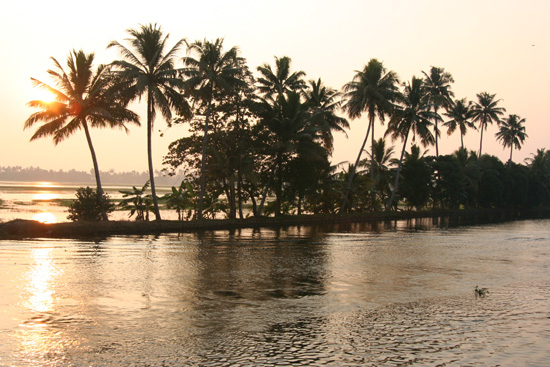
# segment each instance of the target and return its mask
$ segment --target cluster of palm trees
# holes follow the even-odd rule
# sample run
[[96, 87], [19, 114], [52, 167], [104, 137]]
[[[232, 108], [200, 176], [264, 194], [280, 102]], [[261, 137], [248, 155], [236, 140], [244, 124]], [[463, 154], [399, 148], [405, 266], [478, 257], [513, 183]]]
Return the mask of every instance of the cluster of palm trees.
[[[381, 61], [372, 58], [340, 92], [324, 85], [321, 80], [306, 81], [304, 71], [292, 71], [290, 57], [276, 57], [274, 67], [266, 63], [256, 68], [259, 75], [256, 79], [236, 46], [224, 51], [223, 39], [188, 42], [181, 38], [170, 48], [167, 34], [155, 23], [128, 30], [129, 38], [122, 43], [114, 41], [107, 46], [120, 51], [121, 59], [93, 70], [94, 55], [72, 50], [68, 58], [66, 69], [52, 57], [55, 68], [48, 71], [55, 84], [51, 85], [32, 79], [36, 86], [50, 91], [56, 98], [54, 102], [32, 101], [28, 105], [39, 110], [26, 120], [25, 129], [42, 122], [30, 140], [52, 135], [55, 145], [80, 129], [84, 130], [92, 157], [99, 197], [103, 197], [98, 165], [89, 131], [90, 127], [127, 129], [128, 124], [140, 125], [138, 116], [127, 107], [135, 99], [147, 100], [147, 150], [153, 208], [156, 219], [161, 219], [154, 178], [151, 137], [158, 111], [169, 124], [188, 123], [192, 134], [173, 142], [165, 159], [168, 170], [185, 169], [189, 174], [187, 180], [197, 187], [196, 218], [201, 219], [208, 205], [221, 195], [228, 200], [228, 217], [243, 216], [243, 202], [250, 202], [254, 215], [288, 213], [292, 207], [300, 214], [304, 208], [312, 212], [357, 210], [357, 181], [366, 179], [358, 169], [366, 166], [370, 175], [367, 206], [376, 211], [386, 199], [385, 209], [395, 207], [402, 165], [410, 136], [425, 146], [434, 144], [437, 158], [439, 154], [438, 140], [442, 124], [450, 134], [459, 129], [463, 148], [463, 135], [478, 124], [481, 134], [478, 158], [482, 155], [483, 131], [493, 122], [499, 125], [498, 139], [512, 151], [520, 148], [526, 137], [525, 120], [514, 114], [503, 120], [504, 109], [494, 94], [479, 93], [475, 102], [453, 98], [451, 73], [434, 66], [421, 78], [413, 77], [410, 82], [401, 84], [396, 73], [385, 69]], [[328, 163], [333, 147], [333, 131], [345, 132], [349, 125], [347, 119], [338, 115], [340, 109], [352, 119], [368, 114], [367, 133], [354, 165], [343, 171]], [[388, 181], [380, 160], [388, 161], [393, 151], [382, 141], [375, 141], [376, 119], [382, 124], [388, 119], [386, 135], [403, 141], [393, 183]], [[371, 139], [370, 163], [360, 160], [370, 135]], [[275, 195], [275, 200], [266, 206], [266, 197]], [[183, 48], [187, 49], [186, 56], [179, 56]], [[389, 186], [392, 195], [383, 194]], [[334, 181], [343, 182], [337, 188]], [[108, 220], [105, 210], [102, 219]]]

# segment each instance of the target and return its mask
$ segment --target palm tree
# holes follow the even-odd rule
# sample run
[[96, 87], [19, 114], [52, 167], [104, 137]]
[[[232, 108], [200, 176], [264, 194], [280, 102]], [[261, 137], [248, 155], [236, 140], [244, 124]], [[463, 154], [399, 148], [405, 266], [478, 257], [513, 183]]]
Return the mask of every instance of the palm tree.
[[65, 71], [61, 65], [55, 58], [51, 58], [55, 66], [55, 70], [47, 70], [56, 86], [51, 86], [38, 80], [31, 78], [35, 86], [47, 90], [55, 95], [55, 101], [49, 102], [35, 100], [28, 103], [30, 107], [36, 108], [40, 112], [33, 113], [25, 122], [24, 129], [30, 128], [39, 122], [43, 123], [31, 137], [31, 141], [43, 137], [52, 136], [54, 144], [56, 145], [80, 129], [84, 130], [87, 142], [92, 158], [97, 188], [97, 193], [101, 203], [102, 219], [106, 221], [108, 219], [103, 200], [103, 193], [97, 159], [90, 134], [89, 127], [103, 128], [107, 127], [118, 128], [128, 131], [124, 123], [129, 122], [139, 125], [139, 119], [137, 115], [126, 108], [127, 104], [113, 89], [113, 80], [108, 73], [108, 67], [100, 65], [94, 73], [93, 69], [94, 53], [86, 54], [81, 50], [77, 51], [73, 50], [69, 55], [67, 62], [68, 72]]
[[432, 97], [424, 87], [424, 83], [422, 79], [413, 76], [412, 81], [405, 86], [403, 93], [398, 95], [398, 101], [400, 104], [396, 109], [390, 120], [386, 134], [390, 134], [393, 140], [399, 137], [403, 140], [403, 146], [397, 169], [395, 181], [391, 195], [385, 210], [389, 210], [392, 206], [398, 186], [400, 173], [407, 142], [410, 133], [412, 130], [414, 142], [417, 135], [424, 147], [435, 142], [434, 135], [430, 132], [431, 121], [437, 117], [436, 112], [431, 110]]
[[206, 150], [208, 135], [210, 115], [211, 115], [214, 92], [222, 92], [230, 90], [236, 87], [246, 85], [246, 83], [241, 79], [243, 66], [243, 62], [242, 58], [238, 57], [238, 47], [233, 47], [225, 53], [223, 50], [223, 39], [216, 39], [213, 43], [204, 39], [204, 42], [196, 41], [188, 45], [188, 53], [197, 53], [197, 59], [189, 55], [183, 58], [184, 66], [181, 73], [187, 78], [185, 81], [185, 88], [195, 101], [199, 101], [206, 105], [206, 113], [202, 148], [201, 171], [201, 184], [199, 200], [199, 206], [197, 215], [198, 219], [202, 219], [203, 205], [206, 183], [205, 177], [206, 157]]
[[[392, 156], [394, 152], [394, 146], [387, 146], [386, 142], [384, 138], [380, 138], [375, 141], [374, 150], [374, 160], [375, 164], [374, 168], [375, 174], [373, 183], [375, 186], [379, 195], [379, 200], [384, 201], [387, 197], [390, 178], [390, 169], [389, 167], [393, 162]], [[371, 152], [366, 160], [372, 162], [373, 158]], [[360, 165], [368, 166], [368, 163], [362, 161]]]
[[155, 183], [152, 156], [152, 132], [157, 109], [168, 122], [172, 119], [172, 110], [185, 117], [189, 117], [192, 113], [185, 98], [180, 92], [184, 82], [178, 76], [174, 67], [177, 53], [184, 44], [184, 39], [179, 40], [171, 49], [167, 51], [169, 34], [164, 35], [161, 27], [154, 24], [142, 25], [137, 29], [126, 30], [132, 38], [127, 39], [130, 45], [130, 49], [116, 41], [112, 41], [108, 46], [117, 48], [123, 56], [123, 60], [114, 61], [112, 64], [121, 79], [121, 87], [131, 99], [141, 98], [145, 94], [147, 98], [147, 147], [149, 176], [156, 220], [161, 220]]
[[439, 107], [449, 107], [451, 103], [451, 99], [454, 95], [450, 88], [450, 84], [454, 82], [454, 80], [451, 74], [444, 71], [444, 68], [436, 67], [432, 66], [429, 74], [423, 71], [424, 77], [424, 83], [431, 102], [433, 106], [434, 114], [434, 131], [435, 139], [436, 157], [439, 157], [438, 142], [438, 138], [440, 134], [437, 124], [440, 119], [438, 112]]
[[482, 92], [477, 94], [478, 101], [473, 104], [472, 111], [472, 122], [479, 122], [480, 130], [481, 131], [479, 157], [480, 158], [482, 154], [482, 149], [483, 131], [487, 129], [487, 124], [495, 122], [500, 123], [500, 117], [506, 110], [503, 108], [497, 106], [500, 100], [501, 99], [495, 100], [496, 94], [490, 94], [486, 92]]
[[257, 68], [261, 75], [257, 80], [258, 84], [258, 90], [263, 94], [266, 99], [270, 99], [272, 102], [278, 96], [292, 91], [297, 92], [303, 90], [307, 87], [303, 77], [305, 76], [305, 72], [301, 71], [293, 72], [290, 71], [291, 63], [291, 59], [287, 56], [280, 57], [282, 58], [275, 57], [275, 72], [267, 62]]
[[512, 163], [512, 153], [514, 147], [520, 150], [522, 145], [524, 141], [528, 136], [525, 132], [525, 119], [518, 116], [519, 115], [512, 114], [506, 119], [501, 121], [499, 128], [499, 130], [496, 134], [497, 140], [502, 141], [504, 147], [510, 147], [510, 163]]
[[453, 102], [445, 114], [445, 115], [451, 119], [443, 124], [448, 128], [447, 134], [450, 135], [458, 128], [460, 132], [461, 144], [461, 149], [465, 149], [464, 148], [463, 138], [466, 133], [468, 128], [477, 129], [472, 121], [473, 114], [472, 109], [472, 102], [467, 100], [464, 98], [459, 100], [453, 101]]
[[[388, 71], [384, 68], [383, 63], [374, 58], [369, 61], [362, 71], [357, 71], [352, 81], [348, 83], [344, 86], [344, 98], [346, 101], [342, 108], [348, 113], [350, 118], [354, 119], [360, 117], [363, 112], [367, 112], [369, 117], [369, 123], [366, 135], [352, 171], [349, 175], [348, 187], [345, 191], [349, 191], [353, 180], [353, 177], [370, 133], [371, 133], [371, 145], [372, 157], [374, 158], [374, 120], [377, 115], [382, 123], [386, 115], [390, 114], [393, 108], [393, 101], [397, 93], [397, 88], [398, 78], [396, 73], [392, 71]], [[345, 210], [348, 204], [348, 196], [346, 193], [341, 208], [341, 212]], [[371, 176], [374, 181], [374, 160], [371, 160]]]
[[269, 147], [274, 160], [270, 168], [271, 170], [264, 194], [258, 210], [258, 215], [261, 215], [266, 196], [267, 190], [274, 178], [276, 178], [275, 187], [276, 198], [275, 209], [276, 216], [281, 213], [282, 192], [284, 176], [284, 164], [290, 161], [291, 156], [302, 156], [312, 160], [322, 156], [325, 150], [316, 143], [320, 138], [320, 130], [311, 122], [311, 114], [306, 105], [302, 102], [298, 93], [290, 91], [287, 96], [280, 94], [274, 103], [264, 99], [258, 107], [258, 113], [261, 119], [261, 123], [270, 134], [272, 141]]
[[333, 150], [333, 138], [332, 131], [336, 131], [345, 133], [345, 129], [349, 129], [349, 122], [344, 118], [336, 115], [336, 111], [341, 105], [341, 101], [336, 99], [340, 97], [340, 93], [329, 87], [324, 86], [320, 78], [316, 81], [312, 80], [308, 82], [310, 87], [303, 94], [306, 101], [306, 105], [311, 109], [313, 114], [315, 123], [321, 128], [322, 137], [325, 147], [330, 154]]

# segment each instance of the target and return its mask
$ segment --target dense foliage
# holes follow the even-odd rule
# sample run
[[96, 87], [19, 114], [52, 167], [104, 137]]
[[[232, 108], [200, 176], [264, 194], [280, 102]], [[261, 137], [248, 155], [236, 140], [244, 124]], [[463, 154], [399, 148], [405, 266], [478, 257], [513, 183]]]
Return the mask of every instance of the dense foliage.
[[82, 187], [76, 190], [76, 199], [70, 205], [68, 219], [74, 221], [100, 221], [105, 220], [102, 213], [102, 207], [108, 215], [110, 213], [114, 210], [114, 205], [110, 200], [109, 195], [105, 193], [100, 194], [95, 190], [89, 187], [84, 188]]
[[[268, 215], [286, 215], [306, 213], [328, 213], [429, 208], [528, 207], [550, 205], [550, 154], [542, 148], [522, 165], [512, 162], [512, 150], [520, 149], [526, 137], [525, 119], [513, 114], [507, 117], [495, 94], [484, 92], [476, 94], [478, 100], [454, 99], [452, 74], [440, 67], [433, 67], [406, 83], [401, 82], [396, 72], [386, 69], [381, 61], [373, 58], [339, 91], [325, 85], [321, 79], [307, 81], [305, 71], [292, 71], [292, 59], [287, 56], [275, 57], [274, 64], [265, 63], [252, 72], [236, 46], [224, 50], [223, 39], [188, 42], [180, 40], [170, 50], [167, 46], [167, 37], [158, 25], [147, 25], [130, 31], [129, 47], [116, 42], [109, 44], [121, 52], [123, 59], [113, 62], [104, 76], [105, 95], [112, 96], [124, 109], [131, 100], [142, 97], [147, 103], [149, 183], [139, 189], [125, 192], [122, 206], [139, 220], [147, 220], [150, 210], [160, 219], [158, 202], [177, 211], [179, 220], [220, 217], [221, 212], [228, 218]], [[187, 124], [190, 133], [171, 143], [164, 159], [164, 172], [183, 174], [184, 180], [162, 199], [156, 197], [151, 159], [151, 133], [157, 110], [165, 118], [168, 125]], [[365, 115], [368, 119], [367, 133], [354, 165], [332, 165], [333, 132], [345, 132], [349, 124], [343, 113], [354, 119]], [[492, 123], [498, 124], [497, 140], [510, 149], [510, 159], [506, 164], [493, 156], [482, 154], [483, 131]], [[449, 135], [457, 131], [461, 134], [461, 145], [453, 155], [439, 155], [438, 141], [443, 126]], [[469, 129], [480, 129], [480, 153], [466, 150], [462, 138]], [[401, 140], [397, 149], [384, 138], [374, 139], [375, 124], [388, 122], [384, 137]], [[417, 141], [425, 148], [435, 146], [435, 156], [422, 155]], [[55, 136], [60, 133], [53, 127], [47, 133]], [[187, 49], [186, 57], [178, 54], [185, 45]], [[360, 159], [366, 150], [368, 158]], [[149, 184], [152, 192], [146, 195]]]

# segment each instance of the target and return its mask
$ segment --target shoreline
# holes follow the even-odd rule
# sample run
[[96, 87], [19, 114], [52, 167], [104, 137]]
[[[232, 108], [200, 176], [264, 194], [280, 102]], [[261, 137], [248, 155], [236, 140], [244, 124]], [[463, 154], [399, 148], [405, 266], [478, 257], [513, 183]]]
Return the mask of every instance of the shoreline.
[[550, 207], [531, 209], [470, 209], [413, 211], [358, 213], [323, 215], [310, 215], [235, 219], [180, 221], [173, 220], [151, 221], [68, 222], [54, 223], [43, 223], [32, 220], [24, 220], [18, 219], [0, 224], [0, 240], [7, 239], [66, 238], [78, 238], [105, 237], [117, 235], [147, 235], [154, 234], [195, 232], [215, 230], [228, 230], [248, 228], [278, 228], [292, 226], [334, 224], [343, 223], [380, 222], [421, 218], [448, 218], [449, 225], [463, 225], [514, 220], [529, 219], [550, 218]]

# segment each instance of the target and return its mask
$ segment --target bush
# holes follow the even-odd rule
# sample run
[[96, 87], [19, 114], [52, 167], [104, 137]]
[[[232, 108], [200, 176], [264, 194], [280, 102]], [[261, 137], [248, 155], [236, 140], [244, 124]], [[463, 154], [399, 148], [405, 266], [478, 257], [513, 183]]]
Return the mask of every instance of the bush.
[[[70, 205], [68, 219], [74, 221], [102, 221], [101, 200], [96, 190], [89, 187], [84, 188], [82, 187], [76, 190], [76, 200]], [[109, 196], [105, 193], [103, 193], [103, 201], [106, 213], [109, 214], [114, 210], [114, 205], [110, 200]]]

